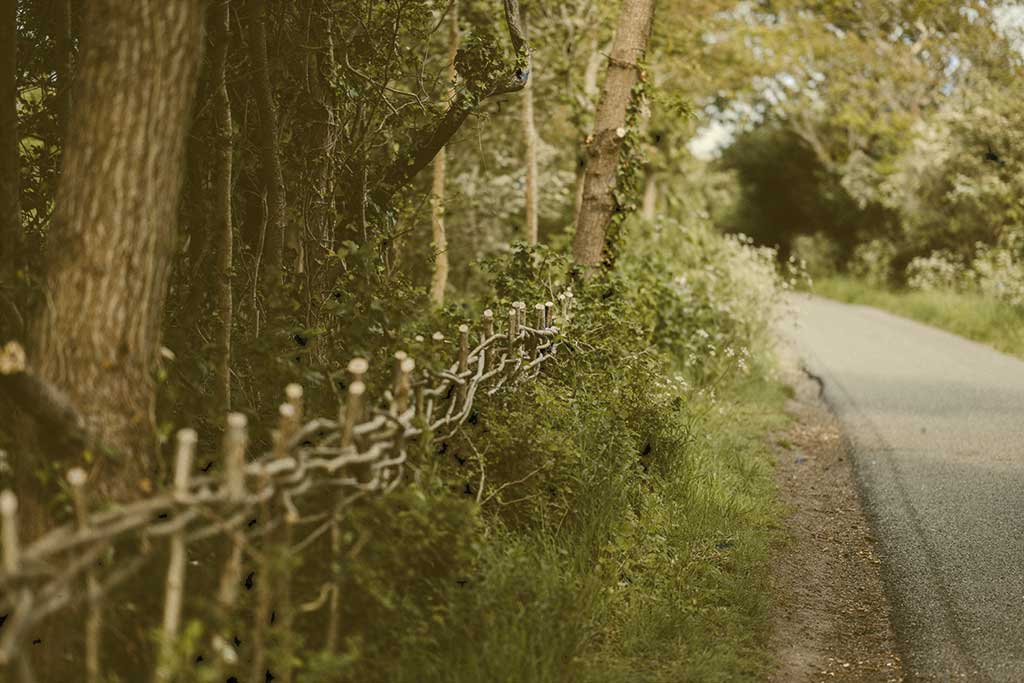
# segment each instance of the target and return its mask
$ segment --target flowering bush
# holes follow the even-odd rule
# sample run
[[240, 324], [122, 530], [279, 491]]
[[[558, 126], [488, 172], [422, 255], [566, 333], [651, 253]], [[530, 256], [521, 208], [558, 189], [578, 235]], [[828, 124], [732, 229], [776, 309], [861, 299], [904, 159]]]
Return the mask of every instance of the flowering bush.
[[947, 251], [936, 251], [929, 256], [914, 258], [908, 266], [906, 272], [908, 286], [919, 291], [973, 291], [1020, 308], [1024, 308], [1024, 230], [1011, 230], [1004, 235], [995, 247], [977, 242], [973, 259], [966, 266], [954, 253]]
[[[802, 263], [794, 256], [780, 269], [775, 249], [755, 246], [752, 239], [744, 235], [722, 235], [701, 220], [685, 224], [663, 218], [654, 227], [638, 225], [631, 228], [634, 242], [625, 263], [635, 279], [642, 279], [654, 320], [653, 341], [682, 362], [687, 375], [698, 385], [716, 383], [726, 376], [748, 372], [752, 361], [750, 349], [767, 347], [771, 328], [782, 310], [782, 294], [806, 278]], [[671, 273], [670, 279], [651, 277], [656, 272]]]
[[970, 278], [970, 272], [956, 255], [948, 251], [941, 250], [932, 252], [928, 257], [916, 257], [908, 265], [906, 270], [907, 284], [912, 289], [923, 291], [948, 290], [959, 290]]
[[975, 276], [978, 290], [983, 294], [1005, 302], [1015, 307], [1024, 308], [1024, 231], [1016, 230], [1006, 234], [997, 246], [993, 247], [979, 243], [976, 247], [976, 254], [971, 266]]

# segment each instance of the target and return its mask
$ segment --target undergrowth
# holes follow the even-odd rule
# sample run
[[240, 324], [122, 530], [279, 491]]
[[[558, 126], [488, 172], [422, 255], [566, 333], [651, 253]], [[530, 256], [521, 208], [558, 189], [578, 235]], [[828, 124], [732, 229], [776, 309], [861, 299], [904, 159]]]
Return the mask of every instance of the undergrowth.
[[[767, 560], [776, 514], [765, 434], [781, 424], [782, 391], [772, 379], [767, 337], [778, 293], [787, 285], [772, 268], [774, 254], [702, 228], [668, 223], [635, 226], [616, 273], [576, 284], [579, 307], [554, 358], [537, 381], [494, 397], [447, 444], [413, 452], [414, 482], [399, 493], [358, 506], [346, 520], [345, 541], [354, 550], [341, 568], [344, 649], [309, 657], [298, 679], [304, 683], [348, 681], [581, 682], [756, 680], [766, 670]], [[551, 250], [520, 247], [481, 266], [488, 304], [503, 311], [511, 301], [551, 299], [552, 285], [572, 278], [567, 260]], [[448, 319], [474, 312], [457, 304], [445, 312]]]

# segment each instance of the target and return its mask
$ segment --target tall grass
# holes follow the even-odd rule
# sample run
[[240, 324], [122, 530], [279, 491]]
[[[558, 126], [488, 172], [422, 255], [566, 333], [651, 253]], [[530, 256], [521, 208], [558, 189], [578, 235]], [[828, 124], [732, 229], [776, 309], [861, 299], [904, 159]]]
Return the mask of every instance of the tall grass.
[[[440, 615], [426, 647], [401, 649], [402, 659], [386, 679], [400, 682], [617, 683], [761, 680], [773, 661], [767, 650], [769, 553], [778, 519], [766, 435], [784, 424], [781, 388], [765, 380], [754, 380], [711, 405], [691, 405], [676, 415], [661, 443], [652, 448], [648, 477], [631, 483], [632, 492], [613, 485], [589, 490], [585, 511], [571, 526], [565, 523], [527, 532], [497, 531], [482, 547], [482, 559], [467, 583], [446, 585], [441, 602], [450, 605]], [[623, 493], [632, 498], [626, 506], [620, 499]]]

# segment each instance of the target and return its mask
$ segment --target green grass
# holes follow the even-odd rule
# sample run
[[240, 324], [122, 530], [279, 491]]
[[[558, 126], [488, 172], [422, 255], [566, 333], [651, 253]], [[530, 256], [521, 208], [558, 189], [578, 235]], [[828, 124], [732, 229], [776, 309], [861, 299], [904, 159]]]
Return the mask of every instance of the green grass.
[[949, 292], [892, 291], [880, 289], [848, 277], [830, 277], [815, 282], [814, 293], [844, 302], [874, 306], [951, 332], [969, 339], [984, 343], [1006, 353], [1024, 358], [1024, 313], [1002, 302], [976, 294]]
[[[679, 414], [677, 428], [686, 434], [685, 445], [645, 481], [636, 483], [637, 493], [626, 517], [616, 520], [616, 532], [594, 547], [598, 537], [567, 530], [547, 529], [528, 539], [516, 534], [489, 542], [485, 561], [471, 588], [453, 588], [449, 597], [454, 606], [439, 629], [443, 636], [426, 659], [410, 658], [395, 680], [460, 682], [497, 681], [512, 683], [664, 683], [762, 680], [774, 661], [768, 649], [770, 594], [768, 586], [770, 550], [778, 532], [778, 512], [768, 435], [788, 422], [783, 410], [785, 391], [780, 385], [757, 379], [712, 404], [694, 405]], [[591, 507], [602, 504], [601, 496], [616, 494], [596, 492]]]

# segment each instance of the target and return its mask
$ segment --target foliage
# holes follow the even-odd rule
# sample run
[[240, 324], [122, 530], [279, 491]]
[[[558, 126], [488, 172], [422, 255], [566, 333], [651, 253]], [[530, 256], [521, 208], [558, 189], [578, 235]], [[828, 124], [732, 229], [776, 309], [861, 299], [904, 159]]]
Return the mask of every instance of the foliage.
[[[482, 403], [471, 422], [443, 447], [414, 454], [418, 483], [397, 497], [373, 502], [346, 521], [346, 544], [358, 547], [358, 561], [342, 573], [347, 647], [340, 656], [316, 655], [301, 680], [459, 681], [672, 680], [676, 677], [749, 675], [767, 665], [761, 648], [766, 607], [761, 587], [769, 538], [764, 524], [773, 514], [768, 460], [758, 451], [765, 418], [750, 419], [746, 430], [725, 429], [748, 405], [735, 398], [738, 385], [759, 391], [759, 401], [779, 400], [762, 378], [768, 367], [763, 350], [779, 293], [792, 282], [776, 274], [773, 253], [738, 238], [716, 236], [706, 225], [683, 227], [669, 220], [652, 227], [634, 223], [620, 270], [577, 286], [578, 307], [556, 357], [537, 382]], [[564, 257], [546, 248], [515, 245], [506, 256], [489, 258], [480, 271], [499, 310], [516, 299], [535, 300], [572, 272]], [[674, 653], [659, 665], [652, 665], [653, 652]], [[405, 653], [400, 660], [386, 655], [397, 646]], [[643, 262], [643, 255], [661, 253], [659, 260]], [[711, 655], [691, 656], [706, 647]]]
[[912, 289], [922, 291], [974, 292], [1016, 308], [1024, 309], [1024, 260], [1021, 248], [1024, 244], [1024, 232], [1010, 231], [995, 247], [977, 242], [973, 259], [966, 265], [958, 255], [947, 251], [937, 251], [926, 257], [917, 257], [907, 267], [907, 284]]
[[857, 246], [848, 265], [849, 272], [873, 286], [883, 287], [892, 282], [895, 274], [894, 267], [894, 261], [896, 254], [896, 247], [890, 240], [878, 238]]
[[[726, 680], [763, 673], [766, 557], [774, 510], [764, 433], [778, 422], [780, 395], [770, 380], [769, 336], [780, 294], [803, 277], [796, 261], [759, 246], [740, 234], [722, 238], [710, 224], [733, 184], [729, 171], [702, 169], [704, 183], [671, 183], [662, 216], [651, 224], [630, 219], [641, 169], [682, 176], [699, 167], [686, 150], [695, 104], [714, 90], [709, 74], [693, 59], [724, 1], [667, 10], [628, 116], [609, 247], [616, 267], [586, 281], [571, 267], [565, 249], [580, 161], [600, 61], [618, 4], [595, 0], [529, 3], [534, 93], [538, 103], [544, 248], [516, 243], [523, 206], [519, 104], [512, 98], [483, 100], [508, 62], [508, 38], [495, 2], [461, 1], [457, 83], [448, 83], [442, 25], [451, 3], [428, 0], [305, 1], [265, 4], [271, 88], [279, 125], [270, 151], [256, 121], [250, 15], [232, 2], [226, 78], [230, 108], [232, 269], [221, 273], [219, 218], [213, 215], [219, 135], [212, 110], [214, 74], [204, 71], [188, 143], [188, 167], [166, 308], [157, 417], [164, 437], [179, 425], [199, 428], [204, 453], [216, 453], [224, 408], [209, 398], [219, 379], [220, 284], [232, 293], [230, 405], [262, 426], [273, 421], [281, 386], [297, 380], [306, 387], [306, 413], [333, 416], [348, 380], [343, 369], [354, 355], [369, 358], [368, 396], [380, 396], [391, 380], [392, 354], [400, 348], [431, 369], [451, 360], [455, 327], [488, 306], [500, 314], [514, 301], [545, 301], [571, 283], [579, 305], [540, 381], [483, 401], [460, 433], [438, 448], [414, 447], [406, 484], [387, 497], [360, 500], [341, 522], [342, 563], [331, 567], [326, 552], [270, 558], [280, 575], [290, 574], [297, 604], [334, 579], [341, 586], [341, 647], [317, 653], [324, 634], [320, 614], [298, 616], [295, 632], [275, 638], [273, 655], [289, 642], [309, 645], [297, 651], [300, 681], [505, 680]], [[33, 143], [23, 150], [25, 230], [41, 246], [45, 241], [62, 135], [53, 110], [65, 83], [53, 84], [49, 3], [28, 3], [20, 20], [28, 44], [20, 124]], [[444, 124], [452, 84], [469, 119], [447, 143], [451, 185], [446, 213], [458, 273], [448, 307], [430, 312], [424, 292], [434, 257], [426, 234], [430, 191], [422, 174], [397, 190], [391, 179]], [[279, 287], [262, 285], [267, 216], [267, 154], [278, 155], [284, 180], [286, 244]], [[761, 178], [778, 143], [809, 155], [788, 133], [776, 131], [732, 167], [740, 177], [753, 165]], [[807, 210], [807, 228], [819, 228], [853, 200], [837, 193]], [[31, 304], [44, 263], [39, 250], [24, 263], [22, 299]], [[192, 621], [178, 646], [180, 659], [199, 652], [209, 631]], [[808, 192], [817, 188], [815, 169], [794, 168]], [[754, 224], [754, 212], [739, 208], [730, 227]], [[267, 430], [254, 430], [253, 450], [267, 446]], [[202, 558], [205, 567], [221, 566], [215, 548]]]
[[793, 254], [805, 267], [809, 277], [820, 278], [833, 275], [837, 272], [840, 260], [839, 250], [834, 241], [824, 234], [819, 232], [812, 235], [798, 235], [793, 240]]

